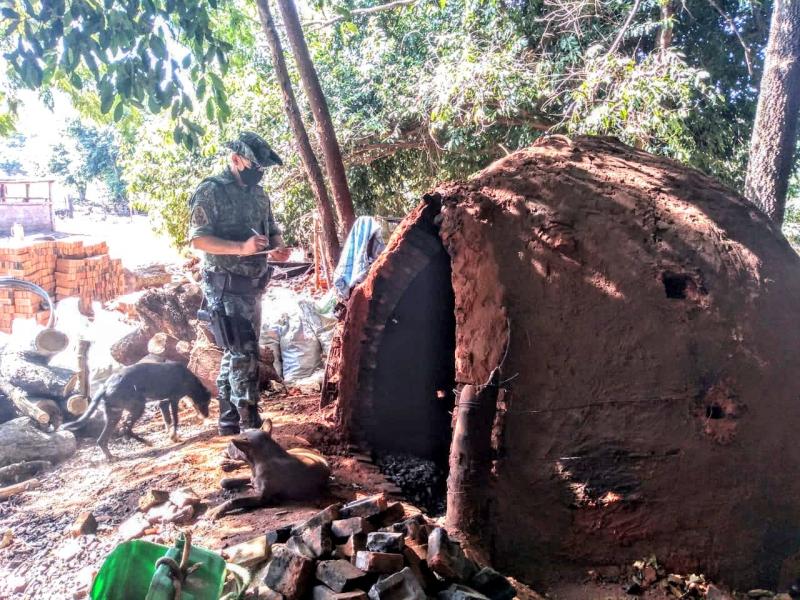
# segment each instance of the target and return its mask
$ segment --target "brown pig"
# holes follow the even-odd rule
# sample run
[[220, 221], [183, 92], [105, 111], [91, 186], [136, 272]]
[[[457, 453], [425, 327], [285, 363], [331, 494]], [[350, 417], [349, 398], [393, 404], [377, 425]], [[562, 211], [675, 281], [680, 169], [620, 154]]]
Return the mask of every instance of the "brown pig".
[[327, 462], [318, 452], [304, 448], [296, 448], [285, 450], [271, 437], [272, 423], [268, 419], [261, 430], [248, 430], [241, 436], [230, 441], [227, 454], [232, 458], [243, 460], [249, 465], [252, 473], [251, 478], [229, 479], [222, 482], [224, 487], [252, 485], [255, 494], [228, 500], [209, 512], [209, 517], [214, 520], [233, 510], [263, 507], [282, 500], [308, 499], [319, 495], [327, 485], [331, 471]]

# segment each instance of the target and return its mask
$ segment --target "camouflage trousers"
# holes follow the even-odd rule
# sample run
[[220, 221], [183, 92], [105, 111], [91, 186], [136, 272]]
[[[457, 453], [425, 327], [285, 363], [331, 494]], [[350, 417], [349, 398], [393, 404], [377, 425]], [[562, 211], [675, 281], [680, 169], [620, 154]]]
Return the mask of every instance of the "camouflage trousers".
[[[236, 407], [248, 406], [256, 406], [259, 398], [259, 350], [257, 341], [261, 324], [261, 295], [234, 295], [226, 293], [222, 299], [227, 314], [240, 316], [251, 322], [256, 333], [256, 341], [246, 345], [242, 352], [224, 351], [221, 361], [220, 370], [216, 383], [218, 387], [221, 401], [227, 400]], [[204, 283], [203, 290], [209, 304], [213, 304], [220, 296], [208, 284]]]

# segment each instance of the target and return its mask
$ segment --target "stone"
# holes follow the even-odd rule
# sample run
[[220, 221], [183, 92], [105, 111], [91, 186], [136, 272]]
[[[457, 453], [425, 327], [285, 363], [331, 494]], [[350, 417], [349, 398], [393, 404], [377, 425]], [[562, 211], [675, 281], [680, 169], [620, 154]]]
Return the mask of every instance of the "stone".
[[515, 589], [508, 579], [490, 567], [485, 567], [478, 572], [470, 582], [470, 586], [491, 600], [513, 600], [517, 593]]
[[92, 512], [90, 511], [85, 511], [80, 513], [77, 519], [71, 526], [69, 530], [69, 534], [74, 537], [78, 537], [84, 535], [92, 535], [97, 532], [98, 524]]
[[341, 504], [334, 504], [321, 511], [306, 521], [294, 527], [291, 532], [292, 535], [302, 535], [306, 530], [315, 529], [325, 525], [329, 526], [336, 520], [340, 519], [340, 514]]
[[408, 540], [413, 540], [422, 544], [426, 544], [429, 532], [425, 531], [422, 527], [425, 523], [425, 517], [421, 514], [417, 514], [410, 518], [398, 523], [396, 523], [392, 526], [392, 530], [396, 532], [403, 532]]
[[345, 560], [330, 560], [328, 561], [321, 561], [317, 564], [316, 573], [316, 578], [332, 590], [338, 593], [360, 587], [365, 581], [366, 573]]
[[313, 600], [367, 600], [367, 594], [362, 590], [355, 590], [347, 592], [338, 593], [323, 585], [313, 587]]
[[376, 532], [367, 534], [367, 551], [382, 553], [392, 553], [401, 554], [404, 547], [404, 533]]
[[146, 512], [155, 506], [165, 503], [169, 500], [170, 495], [167, 491], [154, 489], [151, 489], [138, 500], [138, 507], [142, 512]]
[[404, 560], [402, 555], [397, 554], [379, 553], [364, 551], [360, 551], [356, 553], [355, 566], [359, 569], [368, 573], [389, 574], [394, 573], [400, 570], [404, 567]]
[[428, 539], [427, 553], [428, 551], [427, 563], [434, 572], [448, 580], [465, 581], [470, 580], [477, 570], [473, 562], [468, 559], [458, 543], [450, 540], [445, 530], [441, 528], [436, 528], [431, 533]]
[[190, 505], [179, 507], [169, 502], [151, 508], [146, 514], [146, 518], [151, 524], [158, 523], [179, 523], [188, 521], [192, 519], [194, 515], [194, 506]]
[[762, 589], [755, 589], [748, 592], [748, 597], [753, 599], [766, 598], [774, 598], [774, 593], [770, 591]]
[[272, 547], [272, 557], [268, 565], [267, 571], [262, 582], [274, 591], [284, 596], [289, 600], [299, 600], [308, 590], [314, 575], [314, 561], [289, 549], [286, 545], [277, 544]]
[[377, 495], [357, 500], [347, 504], [340, 510], [340, 519], [348, 519], [354, 517], [358, 517], [369, 518], [378, 515], [387, 509], [388, 503], [385, 494]]
[[366, 548], [366, 534], [355, 534], [350, 536], [345, 544], [336, 547], [336, 551], [341, 555], [340, 558], [354, 559], [358, 551], [365, 550]]
[[438, 595], [439, 600], [489, 600], [486, 596], [475, 590], [467, 586], [457, 584], [453, 584], [448, 589], [441, 592]]
[[293, 525], [287, 525], [285, 526], [271, 531], [266, 534], [267, 542], [270, 546], [277, 543], [286, 543], [291, 536], [291, 532], [293, 528]]
[[271, 550], [269, 546], [265, 534], [225, 549], [222, 552], [223, 557], [229, 562], [250, 569], [255, 568], [270, 559]]
[[405, 509], [402, 503], [396, 501], [378, 514], [370, 518], [370, 521], [378, 527], [378, 528], [389, 527], [405, 519]]
[[175, 505], [182, 508], [186, 506], [196, 506], [200, 504], [202, 500], [192, 489], [187, 487], [188, 488], [182, 488], [174, 491], [169, 494], [169, 501]]
[[374, 527], [364, 517], [352, 517], [352, 518], [333, 521], [331, 525], [331, 529], [332, 533], [335, 538], [347, 538], [354, 534], [367, 533], [374, 531]]
[[426, 600], [426, 596], [424, 591], [412, 572], [409, 568], [405, 568], [400, 571], [390, 576], [380, 580], [371, 588], [368, 595], [371, 600]]

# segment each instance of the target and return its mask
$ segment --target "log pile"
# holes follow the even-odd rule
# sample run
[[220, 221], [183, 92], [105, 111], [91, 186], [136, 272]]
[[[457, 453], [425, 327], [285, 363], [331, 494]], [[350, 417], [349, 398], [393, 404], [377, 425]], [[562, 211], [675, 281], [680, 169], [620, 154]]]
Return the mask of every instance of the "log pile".
[[[109, 257], [107, 244], [103, 242], [90, 242], [71, 237], [60, 240], [10, 241], [0, 244], [0, 275], [22, 279], [42, 287], [55, 301], [71, 296], [79, 296], [89, 302], [93, 300], [107, 301], [123, 292], [124, 280], [121, 261]], [[43, 308], [41, 298], [32, 292], [20, 290], [4, 289], [0, 291], [0, 331], [11, 333], [13, 321], [17, 318], [34, 318], [41, 324], [46, 324], [50, 316], [48, 311]]]

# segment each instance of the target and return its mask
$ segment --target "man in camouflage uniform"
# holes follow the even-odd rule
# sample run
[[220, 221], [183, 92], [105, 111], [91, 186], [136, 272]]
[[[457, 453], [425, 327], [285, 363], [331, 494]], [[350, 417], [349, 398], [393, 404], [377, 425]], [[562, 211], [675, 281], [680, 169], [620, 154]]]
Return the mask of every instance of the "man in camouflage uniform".
[[268, 254], [277, 261], [284, 257], [284, 251], [265, 253], [285, 246], [281, 234], [274, 221], [269, 200], [259, 182], [266, 167], [283, 164], [281, 160], [261, 137], [251, 132], [242, 132], [237, 139], [225, 145], [231, 149], [230, 163], [223, 173], [203, 180], [192, 197], [189, 239], [192, 247], [204, 252], [203, 288], [206, 307], [224, 323], [232, 343], [223, 343], [224, 349], [218, 380], [220, 412], [218, 432], [222, 435], [236, 435], [243, 428], [257, 428], [262, 425], [258, 412], [258, 339], [261, 317], [261, 297], [269, 279]]

